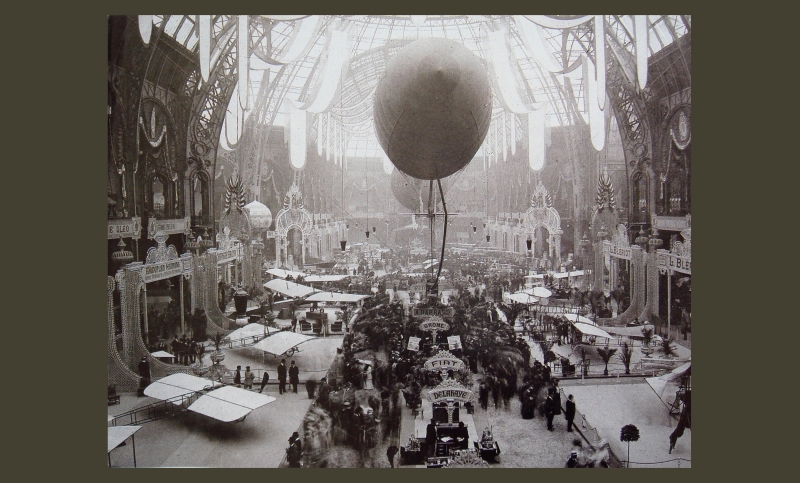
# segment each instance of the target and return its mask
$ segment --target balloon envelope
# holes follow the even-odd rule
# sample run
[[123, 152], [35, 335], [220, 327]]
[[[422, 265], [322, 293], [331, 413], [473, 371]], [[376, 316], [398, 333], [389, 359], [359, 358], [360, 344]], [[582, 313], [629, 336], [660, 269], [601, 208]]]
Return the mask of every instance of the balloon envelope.
[[[417, 213], [420, 208], [420, 196], [422, 200], [422, 210], [426, 212], [428, 205], [428, 201], [430, 192], [429, 181], [417, 179], [404, 174], [398, 170], [394, 170], [391, 175], [390, 181], [392, 193], [402, 206]], [[437, 209], [441, 209], [441, 196], [437, 185], [434, 181], [434, 198], [437, 203]], [[449, 177], [441, 180], [443, 190], [446, 195], [452, 180]]]
[[378, 140], [396, 168], [415, 178], [429, 180], [447, 177], [466, 166], [482, 144], [490, 124], [492, 109], [492, 95], [487, 71], [482, 61], [463, 45], [447, 39], [428, 38], [415, 41], [406, 46], [389, 61], [385, 74], [377, 86], [374, 105], [374, 116]]

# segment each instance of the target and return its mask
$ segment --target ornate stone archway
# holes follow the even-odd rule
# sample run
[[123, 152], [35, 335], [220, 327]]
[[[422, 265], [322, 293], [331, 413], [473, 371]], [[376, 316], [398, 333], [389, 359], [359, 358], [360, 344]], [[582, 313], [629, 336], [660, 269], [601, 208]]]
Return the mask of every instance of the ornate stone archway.
[[290, 229], [295, 228], [301, 231], [302, 237], [302, 259], [301, 263], [305, 265], [306, 246], [314, 228], [312, 214], [305, 209], [301, 192], [296, 182], [290, 188], [287, 193], [284, 200], [284, 206], [278, 213], [276, 217], [275, 232], [267, 235], [276, 239], [276, 267], [285, 266], [288, 260], [287, 245], [287, 237]]
[[[535, 242], [535, 232], [538, 227], [545, 227], [548, 231], [548, 256], [555, 261], [554, 268], [560, 267], [561, 261], [561, 247], [560, 243], [562, 233], [560, 216], [557, 210], [553, 206], [552, 197], [548, 191], [540, 181], [536, 187], [531, 199], [531, 206], [526, 212], [523, 218], [523, 233]], [[533, 256], [533, 249], [530, 254]]]

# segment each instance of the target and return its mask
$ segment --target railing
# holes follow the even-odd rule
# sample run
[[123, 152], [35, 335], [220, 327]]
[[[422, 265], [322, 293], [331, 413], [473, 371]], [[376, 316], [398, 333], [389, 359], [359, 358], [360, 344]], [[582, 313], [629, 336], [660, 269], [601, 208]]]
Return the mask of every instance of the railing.
[[185, 412], [189, 406], [201, 396], [203, 395], [203, 391], [186, 394], [147, 405], [115, 416], [110, 422], [111, 426], [134, 425], [140, 424], [170, 417]]

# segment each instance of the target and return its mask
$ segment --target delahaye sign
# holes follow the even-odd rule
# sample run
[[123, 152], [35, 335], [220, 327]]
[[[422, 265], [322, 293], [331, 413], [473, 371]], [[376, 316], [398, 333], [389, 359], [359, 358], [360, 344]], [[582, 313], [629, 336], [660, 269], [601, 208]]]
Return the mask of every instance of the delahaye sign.
[[433, 370], [445, 372], [449, 370], [461, 370], [465, 368], [464, 362], [448, 351], [439, 351], [435, 356], [427, 360], [424, 364], [424, 368], [427, 370]]
[[447, 379], [440, 384], [429, 391], [427, 398], [430, 402], [435, 403], [447, 402], [448, 403], [453, 402], [466, 403], [471, 401], [474, 396], [473, 392], [453, 379]]

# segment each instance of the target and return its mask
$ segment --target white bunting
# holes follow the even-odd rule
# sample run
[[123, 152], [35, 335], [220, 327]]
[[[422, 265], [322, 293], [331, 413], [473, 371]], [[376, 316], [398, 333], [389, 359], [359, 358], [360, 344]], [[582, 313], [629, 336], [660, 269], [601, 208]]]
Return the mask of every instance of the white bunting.
[[151, 38], [152, 29], [153, 21], [152, 23], [153, 15], [138, 15], [139, 30], [140, 34], [143, 41], [145, 45], [149, 45], [150, 38]]
[[211, 15], [198, 15], [199, 58], [200, 70], [203, 81], [207, 82], [209, 78], [210, 68], [211, 22]]
[[596, 15], [594, 23], [595, 27], [595, 45], [596, 67], [596, 101], [600, 109], [603, 110], [605, 106], [606, 88], [606, 67], [605, 46], [604, 15]]
[[637, 75], [639, 90], [644, 89], [647, 81], [649, 49], [648, 44], [648, 29], [647, 25], [648, 21], [646, 15], [634, 15], [634, 32], [635, 48], [637, 68]]
[[248, 15], [240, 15], [238, 18], [238, 43], [237, 47], [238, 67], [238, 76], [240, 84], [239, 93], [239, 101], [242, 108], [248, 110], [249, 76], [249, 68], [248, 57], [249, 53], [248, 40]]

